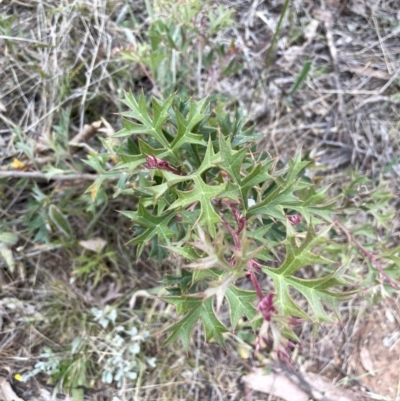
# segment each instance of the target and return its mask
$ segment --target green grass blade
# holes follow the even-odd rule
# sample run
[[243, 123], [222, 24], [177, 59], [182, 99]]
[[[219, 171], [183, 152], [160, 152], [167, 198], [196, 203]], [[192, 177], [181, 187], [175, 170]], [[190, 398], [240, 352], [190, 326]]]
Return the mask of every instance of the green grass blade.
[[304, 64], [302, 69], [296, 80], [296, 81], [289, 92], [290, 95], [294, 94], [298, 89], [306, 78], [307, 77], [312, 65], [312, 61], [309, 60]]
[[291, 0], [285, 0], [285, 1], [281, 15], [275, 32], [273, 36], [271, 44], [267, 52], [265, 59], [265, 65], [266, 65], [268, 69], [272, 64], [276, 51], [276, 47], [279, 36], [286, 13], [290, 5]]

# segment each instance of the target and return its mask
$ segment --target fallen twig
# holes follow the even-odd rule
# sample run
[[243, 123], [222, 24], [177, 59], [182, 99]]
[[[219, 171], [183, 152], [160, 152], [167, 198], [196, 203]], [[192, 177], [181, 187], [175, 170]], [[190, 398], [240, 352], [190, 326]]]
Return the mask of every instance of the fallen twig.
[[[56, 181], [77, 180], [84, 180], [95, 181], [100, 175], [94, 174], [77, 173], [67, 174], [56, 174], [50, 175], [40, 172], [27, 172], [11, 170], [9, 171], [0, 171], [0, 178], [4, 177], [7, 178], [26, 178], [38, 180]], [[106, 178], [109, 180], [116, 180], [120, 178], [116, 176], [111, 175]]]
[[74, 145], [82, 142], [86, 142], [95, 135], [98, 131], [102, 124], [102, 122], [100, 121], [96, 121], [89, 125], [85, 124], [82, 130], [82, 131], [78, 133], [75, 137], [70, 140], [70, 150], [71, 154], [73, 154], [77, 152], [80, 148], [81, 147]]
[[[76, 135], [69, 141], [70, 147], [70, 153], [73, 154], [77, 152], [81, 148], [77, 144], [89, 141], [99, 130], [102, 124], [102, 121], [96, 121], [92, 123], [84, 125], [81, 131]], [[41, 154], [51, 150], [50, 147], [42, 143], [38, 143], [35, 147], [35, 151]], [[48, 157], [45, 157], [44, 160], [48, 161]], [[39, 158], [39, 161], [34, 161], [42, 164]]]

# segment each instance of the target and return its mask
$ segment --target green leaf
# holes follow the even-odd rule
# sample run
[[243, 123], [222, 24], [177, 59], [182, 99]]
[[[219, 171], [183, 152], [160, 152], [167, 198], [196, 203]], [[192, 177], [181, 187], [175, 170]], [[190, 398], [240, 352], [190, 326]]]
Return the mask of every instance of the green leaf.
[[118, 157], [120, 158], [121, 162], [116, 165], [115, 168], [116, 170], [120, 169], [124, 169], [126, 168], [130, 171], [131, 171], [135, 170], [138, 166], [146, 162], [146, 158], [141, 155], [132, 155], [120, 153], [118, 153]]
[[14, 245], [18, 242], [18, 238], [19, 238], [17, 234], [10, 232], [3, 232], [1, 233], [0, 234], [0, 243], [3, 243], [7, 245]]
[[[147, 156], [156, 156], [160, 159], [163, 159], [171, 155], [171, 152], [162, 148], [155, 148], [149, 145], [148, 143], [141, 139], [138, 140], [138, 141], [141, 154]], [[175, 162], [178, 162], [178, 159], [175, 159]]]
[[215, 154], [213, 150], [211, 140], [210, 140], [208, 144], [207, 150], [201, 165], [196, 173], [183, 177], [187, 180], [192, 180], [194, 184], [194, 189], [187, 191], [178, 191], [177, 189], [178, 199], [170, 207], [170, 209], [183, 208], [183, 207], [192, 205], [198, 202], [200, 203], [200, 214], [198, 222], [199, 226], [207, 226], [211, 236], [215, 238], [216, 232], [215, 225], [221, 221], [220, 217], [216, 212], [210, 201], [225, 190], [226, 184], [216, 185], [210, 185], [206, 184], [201, 176], [203, 172], [212, 167], [220, 160], [220, 156]]
[[300, 205], [301, 203], [298, 198], [293, 195], [291, 187], [283, 190], [279, 187], [278, 187], [270, 193], [263, 201], [249, 208], [249, 209], [245, 217], [249, 218], [253, 216], [261, 215], [265, 215], [280, 220], [285, 220], [286, 216], [284, 211], [284, 207], [292, 208], [296, 205]]
[[254, 301], [258, 298], [254, 291], [247, 291], [239, 289], [235, 286], [231, 285], [226, 291], [225, 295], [229, 303], [230, 309], [230, 317], [232, 328], [235, 329], [240, 318], [245, 315], [252, 325], [253, 329], [257, 329], [257, 324], [254, 320], [258, 313], [254, 305]]
[[199, 256], [191, 245], [187, 244], [183, 245], [185, 246], [164, 246], [164, 248], [169, 250], [169, 251], [181, 256], [186, 259], [190, 261], [191, 261], [195, 260], [199, 258]]
[[142, 91], [138, 101], [135, 98], [132, 93], [126, 93], [125, 98], [123, 101], [132, 111], [121, 113], [125, 117], [133, 118], [141, 123], [139, 124], [124, 120], [124, 129], [114, 134], [114, 137], [125, 137], [133, 134], [142, 135], [146, 134], [151, 136], [163, 146], [164, 148], [169, 149], [169, 143], [163, 132], [162, 127], [166, 120], [169, 116], [168, 112], [171, 107], [173, 100], [173, 96], [168, 97], [161, 105], [154, 97], [152, 100], [153, 118], [151, 118], [147, 110], [146, 100]]
[[15, 268], [15, 263], [13, 255], [12, 250], [8, 248], [5, 244], [1, 243], [0, 244], [0, 256], [2, 257], [12, 273], [14, 272]]
[[169, 229], [168, 225], [170, 221], [175, 215], [175, 211], [170, 211], [158, 216], [156, 216], [148, 212], [142, 204], [140, 204], [137, 212], [122, 211], [121, 213], [140, 225], [146, 228], [146, 230], [138, 236], [132, 239], [130, 243], [139, 245], [137, 251], [137, 255], [140, 256], [147, 242], [151, 240], [156, 234], [159, 239], [169, 244], [169, 239], [175, 235], [175, 232]]
[[192, 205], [195, 203], [199, 202], [201, 210], [198, 222], [199, 226], [207, 226], [211, 236], [215, 238], [216, 232], [215, 225], [221, 221], [221, 219], [214, 209], [210, 200], [216, 197], [225, 189], [225, 185], [219, 185], [215, 186], [207, 185], [200, 177], [192, 176], [194, 184], [194, 189], [187, 191], [177, 191], [179, 199], [170, 206], [170, 209], [174, 209]]
[[201, 135], [192, 133], [193, 129], [203, 120], [208, 116], [202, 113], [206, 99], [204, 99], [197, 102], [190, 101], [190, 105], [189, 112], [186, 119], [177, 109], [175, 111], [177, 127], [177, 134], [174, 139], [171, 146], [172, 152], [176, 155], [179, 148], [188, 143], [201, 145], [206, 146], [206, 144], [203, 139]]
[[272, 39], [266, 55], [265, 58], [264, 62], [268, 69], [270, 68], [273, 62], [274, 56], [275, 58], [276, 49], [281, 29], [282, 29], [283, 23], [286, 13], [289, 8], [291, 1], [292, 0], [285, 0], [278, 23], [276, 27], [275, 32]]
[[289, 159], [289, 167], [287, 173], [285, 174], [284, 181], [285, 179], [284, 189], [286, 189], [292, 187], [298, 177], [299, 173], [312, 162], [306, 160], [304, 161], [301, 160], [301, 152], [298, 152], [294, 159], [293, 160]]
[[302, 83], [306, 78], [310, 70], [312, 65], [312, 61], [309, 60], [305, 62], [305, 63], [295, 82], [289, 92], [289, 95], [291, 95], [295, 93]]
[[301, 206], [303, 202], [298, 199], [293, 193], [296, 188], [296, 181], [299, 174], [310, 162], [308, 161], [301, 161], [301, 154], [299, 151], [294, 160], [289, 160], [289, 167], [285, 173], [283, 178], [280, 176], [276, 178], [274, 183], [270, 187], [271, 189], [263, 200], [250, 208], [249, 209], [246, 215], [247, 218], [257, 215], [263, 214], [279, 220], [285, 220], [286, 216], [284, 208], [293, 208]]
[[106, 176], [104, 175], [97, 177], [95, 181], [86, 189], [85, 193], [89, 193], [93, 202], [95, 202], [99, 193], [100, 189], [101, 190], [103, 182], [106, 180]]
[[315, 317], [317, 321], [326, 320], [330, 320], [321, 303], [323, 302], [334, 309], [337, 302], [348, 294], [330, 291], [330, 288], [345, 284], [334, 273], [317, 279], [311, 279], [303, 280], [293, 276], [297, 271], [303, 267], [311, 265], [333, 263], [325, 258], [312, 252], [314, 248], [326, 242], [324, 236], [330, 228], [317, 235], [310, 224], [305, 238], [299, 246], [294, 235], [290, 236], [286, 241], [285, 245], [286, 249], [286, 257], [282, 265], [276, 269], [263, 267], [264, 272], [273, 279], [276, 293], [275, 305], [281, 314], [288, 315], [292, 315], [304, 318], [308, 318], [307, 313], [300, 308], [293, 300], [291, 296], [289, 287], [295, 288], [298, 291], [305, 297], [313, 310]]
[[202, 174], [207, 170], [211, 168], [216, 166], [222, 159], [222, 157], [220, 153], [215, 154], [212, 143], [211, 138], [208, 142], [206, 152], [204, 156], [203, 160], [196, 173], [197, 175], [201, 175]]
[[325, 193], [329, 187], [328, 186], [320, 189], [317, 192], [314, 187], [310, 187], [308, 183], [307, 192], [305, 195], [301, 194], [302, 204], [300, 205], [291, 205], [290, 208], [300, 213], [309, 225], [313, 216], [314, 217], [313, 221], [315, 226], [319, 222], [315, 219], [315, 215], [321, 217], [327, 221], [332, 222], [331, 214], [334, 214], [334, 207], [337, 203], [337, 198], [333, 199], [329, 202], [325, 202], [326, 197]]
[[221, 134], [219, 140], [220, 152], [223, 159], [217, 164], [228, 173], [233, 181], [237, 186], [244, 205], [247, 209], [247, 195], [249, 190], [258, 184], [263, 182], [271, 178], [267, 171], [271, 164], [257, 164], [250, 173], [248, 173], [242, 180], [241, 169], [247, 151], [246, 147], [240, 150], [235, 152], [232, 150], [229, 137], [226, 142]]
[[338, 314], [337, 309], [338, 298], [345, 299], [353, 292], [335, 292], [329, 291], [329, 287], [340, 286], [346, 284], [337, 278], [332, 274], [330, 275], [315, 279], [302, 279], [295, 277], [288, 278], [288, 284], [304, 295], [312, 308], [314, 314], [318, 321], [329, 321], [331, 320], [324, 309], [323, 302]]
[[186, 211], [188, 210], [183, 210], [179, 212], [182, 217], [182, 222], [186, 224], [188, 224], [193, 227], [195, 226], [196, 222], [198, 219], [200, 214], [200, 210]]
[[72, 236], [72, 230], [69, 224], [67, 219], [58, 208], [54, 205], [50, 205], [49, 210], [48, 216], [51, 221], [57, 228], [62, 234], [69, 238], [73, 237]]
[[260, 243], [264, 244], [266, 240], [265, 236], [268, 231], [270, 231], [273, 226], [272, 222], [271, 224], [262, 225], [262, 226], [247, 233], [247, 237], [250, 239], [254, 239]]
[[327, 240], [322, 236], [329, 231], [330, 227], [326, 229], [318, 235], [316, 234], [312, 225], [309, 225], [306, 236], [301, 245], [297, 245], [295, 235], [291, 235], [286, 242], [286, 257], [284, 262], [278, 269], [274, 269], [274, 272], [279, 275], [282, 274], [286, 276], [290, 276], [300, 269], [301, 267], [320, 263], [332, 263], [328, 260], [319, 255], [313, 254], [312, 249], [319, 245], [324, 244]]
[[218, 269], [212, 268], [210, 269], [198, 270], [194, 270], [192, 275], [193, 279], [193, 283], [196, 283], [200, 281], [205, 279], [210, 280], [220, 280], [223, 275]]
[[175, 174], [172, 172], [165, 170], [159, 170], [161, 174], [165, 179], [166, 182], [162, 183], [162, 184], [146, 187], [146, 189], [155, 195], [156, 200], [160, 198], [168, 189], [169, 188], [181, 182], [187, 181], [190, 176], [183, 176]]
[[174, 286], [178, 284], [182, 287], [181, 288], [182, 292], [189, 286], [187, 285], [192, 283], [192, 273], [189, 271], [185, 269], [181, 269], [181, 273], [179, 276], [167, 275], [165, 277], [162, 281], [162, 283], [168, 286]]
[[15, 268], [15, 263], [12, 251], [9, 246], [15, 245], [18, 241], [19, 238], [17, 234], [10, 232], [3, 232], [1, 233], [0, 234], [0, 255], [4, 260], [12, 273], [14, 272]]
[[177, 313], [180, 314], [188, 312], [185, 317], [175, 324], [167, 328], [166, 331], [171, 333], [163, 345], [166, 345], [178, 339], [182, 341], [183, 346], [185, 350], [189, 349], [191, 334], [196, 323], [199, 318], [202, 322], [205, 333], [206, 340], [208, 341], [213, 338], [221, 345], [224, 345], [223, 333], [227, 332], [226, 327], [219, 321], [214, 312], [211, 298], [209, 298], [203, 302], [202, 298], [177, 296], [175, 297], [163, 297], [164, 300], [175, 305], [177, 309]]
[[246, 148], [242, 148], [241, 150], [237, 151], [233, 151], [231, 147], [230, 139], [225, 140], [221, 133], [219, 136], [219, 142], [220, 152], [222, 156], [222, 161], [218, 164], [222, 168], [230, 175], [232, 179], [236, 184], [240, 186], [241, 180], [241, 173], [240, 173], [244, 158], [246, 156], [247, 150]]

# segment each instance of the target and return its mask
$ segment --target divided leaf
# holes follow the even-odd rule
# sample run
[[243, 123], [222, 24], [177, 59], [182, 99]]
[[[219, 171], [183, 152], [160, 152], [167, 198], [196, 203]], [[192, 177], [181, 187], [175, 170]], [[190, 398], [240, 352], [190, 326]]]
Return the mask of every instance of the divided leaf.
[[200, 298], [179, 296], [164, 297], [165, 301], [175, 305], [178, 314], [188, 312], [185, 317], [175, 324], [167, 328], [166, 331], [171, 333], [164, 344], [166, 345], [180, 338], [185, 349], [189, 349], [191, 334], [195, 325], [199, 319], [201, 320], [205, 333], [206, 340], [215, 339], [220, 345], [224, 345], [223, 333], [227, 332], [226, 328], [217, 318], [213, 309], [211, 297], [204, 301]]
[[173, 96], [171, 96], [164, 101], [162, 105], [159, 104], [157, 100], [153, 98], [152, 102], [153, 118], [150, 117], [147, 108], [146, 100], [142, 92], [137, 102], [133, 94], [127, 93], [123, 102], [129, 107], [131, 111], [121, 113], [123, 116], [132, 118], [140, 122], [141, 124], [134, 123], [127, 120], [124, 121], [124, 129], [116, 133], [113, 137], [121, 137], [128, 136], [133, 134], [142, 135], [148, 134], [158, 141], [161, 145], [167, 149], [169, 149], [169, 143], [164, 134], [162, 128], [165, 121], [169, 116], [168, 111], [173, 103]]
[[170, 209], [175, 209], [193, 205], [198, 202], [200, 205], [200, 214], [198, 222], [199, 226], [207, 226], [211, 236], [215, 238], [216, 232], [215, 225], [221, 221], [221, 217], [216, 212], [211, 202], [212, 199], [216, 197], [225, 190], [226, 184], [214, 185], [209, 185], [202, 179], [202, 173], [211, 168], [220, 160], [220, 155], [214, 153], [211, 141], [208, 142], [207, 150], [202, 163], [196, 173], [191, 175], [185, 176], [185, 180], [192, 180], [194, 184], [194, 188], [188, 191], [178, 191], [177, 189], [178, 199], [170, 207]]
[[300, 151], [294, 159], [289, 161], [289, 167], [283, 175], [275, 179], [274, 187], [261, 202], [251, 207], [245, 216], [249, 218], [258, 215], [265, 215], [280, 220], [285, 220], [285, 216], [284, 208], [292, 208], [301, 206], [303, 202], [298, 199], [293, 193], [299, 173], [310, 163], [307, 161], [301, 161]]
[[204, 146], [206, 145], [201, 135], [192, 133], [193, 129], [203, 120], [208, 116], [202, 113], [206, 99], [203, 99], [196, 103], [192, 101], [190, 103], [190, 107], [188, 115], [186, 118], [181, 114], [179, 110], [175, 110], [176, 121], [177, 125], [177, 134], [174, 139], [171, 146], [173, 154], [177, 155], [177, 151], [186, 143], [196, 144]]
[[[124, 167], [137, 176], [133, 193], [140, 198], [137, 212], [121, 212], [143, 228], [131, 242], [138, 245], [137, 252], [139, 256], [148, 242], [152, 241], [154, 249], [172, 252], [184, 259], [184, 275], [168, 276], [164, 284], [171, 285], [170, 294], [165, 300], [176, 306], [177, 313], [184, 316], [167, 330], [169, 334], [166, 344], [179, 338], [187, 350], [193, 328], [200, 318], [204, 328], [206, 340], [213, 338], [220, 344], [224, 343], [223, 335], [227, 330], [215, 315], [213, 304], [218, 312], [225, 298], [229, 306], [231, 326], [234, 330], [244, 316], [256, 331], [262, 319], [255, 305], [258, 298], [256, 292], [243, 290], [235, 286], [235, 281], [248, 273], [249, 261], [257, 257], [257, 263], [266, 262], [277, 257], [281, 243], [286, 247], [286, 258], [279, 268], [263, 268], [263, 272], [273, 279], [275, 293], [274, 304], [280, 314], [308, 318], [308, 314], [291, 296], [291, 292], [297, 291], [305, 298], [316, 320], [329, 320], [325, 307], [335, 310], [338, 300], [347, 297], [350, 293], [341, 293], [334, 288], [347, 284], [335, 272], [319, 278], [305, 279], [298, 277], [298, 271], [305, 266], [317, 266], [334, 263], [318, 254], [325, 241], [326, 231], [316, 234], [312, 226], [328, 220], [335, 201], [325, 203], [327, 187], [316, 191], [303, 173], [310, 161], [302, 161], [300, 152], [281, 170], [275, 170], [275, 161], [264, 152], [257, 156], [244, 146], [253, 135], [251, 130], [245, 130], [241, 116], [237, 114], [233, 122], [227, 117], [208, 118], [209, 102], [205, 99], [199, 101], [175, 102], [173, 95], [161, 102], [154, 99], [149, 110], [143, 93], [138, 100], [128, 93], [124, 101], [131, 110], [122, 115], [127, 118], [123, 129], [114, 136], [121, 137], [133, 135], [141, 136], [137, 141], [132, 138], [129, 146], [121, 146], [119, 168]], [[301, 233], [296, 233], [286, 217], [298, 211], [309, 227], [300, 242]], [[147, 161], [146, 168], [136, 169]]]
[[248, 291], [242, 290], [232, 285], [226, 291], [225, 295], [229, 303], [230, 311], [230, 317], [232, 328], [235, 329], [237, 325], [240, 318], [244, 315], [250, 322], [254, 330], [257, 328], [257, 322], [254, 320], [258, 314], [254, 304], [257, 298], [255, 291]]
[[130, 243], [139, 245], [137, 251], [137, 255], [140, 256], [147, 242], [157, 235], [159, 240], [163, 240], [168, 244], [171, 237], [175, 235], [175, 232], [168, 228], [168, 224], [175, 214], [175, 211], [170, 211], [158, 216], [156, 216], [148, 212], [142, 204], [139, 204], [138, 211], [134, 212], [126, 211], [120, 212], [140, 225], [146, 228], [146, 230], [138, 236], [131, 240]]
[[242, 178], [241, 170], [242, 168], [244, 158], [247, 152], [246, 148], [236, 151], [232, 150], [229, 137], [226, 141], [221, 134], [219, 140], [220, 152], [223, 160], [217, 164], [226, 171], [237, 186], [239, 195], [242, 199], [245, 206], [247, 209], [247, 195], [249, 190], [258, 184], [263, 182], [271, 178], [267, 171], [270, 166], [260, 163], [255, 166], [251, 172]]
[[317, 254], [313, 253], [313, 248], [326, 242], [324, 236], [328, 230], [323, 231], [317, 235], [310, 224], [304, 241], [299, 245], [297, 245], [295, 236], [290, 236], [286, 241], [286, 257], [282, 265], [276, 269], [263, 267], [263, 271], [273, 279], [276, 292], [275, 305], [281, 314], [288, 315], [292, 315], [303, 318], [309, 318], [306, 312], [301, 309], [293, 300], [290, 294], [290, 287], [294, 288], [298, 291], [306, 298], [312, 309], [317, 320], [331, 320], [322, 305], [321, 301], [335, 310], [338, 300], [350, 294], [330, 291], [331, 288], [337, 286], [346, 284], [337, 277], [335, 273], [316, 279], [300, 279], [293, 276], [300, 268], [311, 265], [324, 264], [332, 263], [331, 261]]
[[202, 135], [193, 132], [196, 126], [208, 116], [203, 111], [205, 107], [206, 99], [201, 100], [197, 102], [189, 101], [189, 111], [186, 117], [177, 109], [174, 109], [176, 129], [177, 129], [176, 135], [167, 134], [174, 137], [171, 143], [164, 131], [164, 124], [171, 119], [171, 110], [174, 99], [173, 95], [170, 96], [160, 104], [154, 97], [151, 102], [153, 115], [152, 118], [147, 109], [146, 100], [143, 93], [141, 93], [138, 102], [132, 94], [127, 93], [123, 101], [131, 110], [120, 114], [125, 117], [131, 118], [140, 122], [138, 123], [124, 119], [124, 128], [115, 134], [114, 137], [123, 137], [133, 135], [148, 135], [155, 139], [168, 155], [169, 154], [178, 159], [178, 152], [181, 147], [187, 143], [205, 146], [206, 144], [203, 139]]
[[249, 218], [253, 216], [264, 215], [280, 220], [285, 220], [286, 216], [284, 211], [284, 207], [290, 208], [301, 204], [297, 197], [293, 196], [293, 191], [290, 187], [282, 190], [279, 186], [269, 194], [264, 200], [257, 204], [249, 208], [249, 209], [245, 217]]
[[195, 176], [192, 177], [194, 184], [194, 189], [187, 191], [177, 191], [179, 199], [173, 203], [170, 207], [172, 209], [181, 207], [190, 206], [198, 202], [199, 202], [201, 210], [198, 222], [199, 226], [207, 226], [211, 236], [215, 237], [216, 233], [215, 224], [221, 222], [221, 217], [216, 212], [210, 201], [221, 193], [225, 189], [225, 185], [212, 186], [205, 183], [200, 177]]

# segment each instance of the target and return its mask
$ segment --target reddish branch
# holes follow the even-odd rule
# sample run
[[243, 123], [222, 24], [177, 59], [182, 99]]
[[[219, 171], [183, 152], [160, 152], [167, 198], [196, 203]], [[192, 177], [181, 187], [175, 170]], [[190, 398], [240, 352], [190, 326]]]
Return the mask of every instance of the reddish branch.
[[[274, 293], [270, 293], [265, 296], [263, 292], [255, 274], [254, 269], [259, 269], [260, 271], [261, 267], [253, 258], [247, 262], [248, 269], [246, 277], [250, 279], [256, 292], [259, 299], [259, 303], [257, 309], [262, 315], [266, 321], [271, 322], [272, 314], [276, 312], [276, 308], [275, 308], [273, 303]], [[238, 210], [236, 206], [230, 206], [237, 225], [237, 229], [232, 228], [225, 220], [223, 223], [224, 227], [228, 230], [232, 237], [234, 242], [235, 249], [240, 251], [241, 245], [239, 236], [245, 227], [247, 222], [245, 217], [241, 215], [240, 211]], [[233, 257], [230, 261], [230, 263], [232, 266], [235, 262]]]
[[380, 273], [389, 283], [393, 288], [397, 287], [398, 285], [384, 270], [383, 266], [381, 264], [377, 259], [375, 255], [374, 255], [355, 239], [345, 226], [344, 226], [337, 220], [335, 220], [335, 224], [339, 227], [346, 236], [348, 240], [348, 242], [353, 244], [359, 249], [362, 254], [370, 260], [373, 266], [375, 266]]

